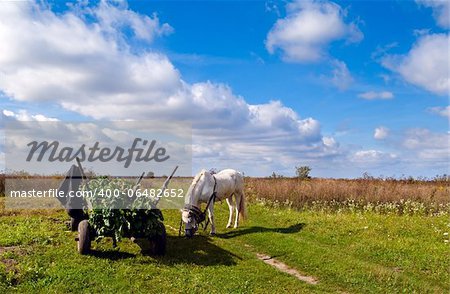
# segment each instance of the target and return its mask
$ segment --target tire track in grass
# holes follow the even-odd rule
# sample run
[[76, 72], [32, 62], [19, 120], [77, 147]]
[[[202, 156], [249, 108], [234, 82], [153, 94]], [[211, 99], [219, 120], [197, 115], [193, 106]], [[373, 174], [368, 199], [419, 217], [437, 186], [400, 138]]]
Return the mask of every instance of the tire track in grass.
[[[301, 273], [296, 269], [276, 259], [275, 258], [262, 253], [256, 253], [256, 257], [260, 260], [269, 265], [275, 268], [280, 271], [288, 274], [295, 277], [299, 280], [305, 282], [309, 284], [314, 285], [318, 284], [318, 279], [314, 277], [305, 275]], [[172, 226], [168, 224], [166, 224], [166, 228], [167, 227], [173, 231], [174, 231], [178, 232], [178, 229], [177, 229]], [[245, 243], [244, 242], [244, 247], [249, 248], [253, 248], [252, 246]]]
[[258, 259], [262, 260], [264, 262], [269, 265], [270, 265], [283, 272], [293, 276], [300, 280], [309, 284], [314, 285], [318, 284], [318, 280], [316, 278], [302, 274], [297, 270], [278, 260], [265, 254], [257, 253], [256, 255]]
[[[301, 239], [293, 236], [285, 237], [284, 235], [279, 237], [285, 239], [287, 238], [289, 242], [294, 242], [298, 244], [303, 244], [307, 248], [314, 249], [314, 255], [321, 256], [328, 260], [338, 260], [349, 270], [356, 267], [360, 269], [362, 273], [371, 273], [378, 277], [376, 279], [382, 279], [386, 282], [385, 277], [394, 276], [403, 280], [403, 283], [408, 283], [419, 280], [423, 283], [427, 284], [427, 288], [438, 293], [445, 289], [440, 283], [436, 284], [430, 281], [424, 276], [418, 276], [413, 273], [406, 273], [379, 263], [377, 263], [371, 260], [363, 259], [360, 256], [353, 253], [338, 251], [332, 246], [324, 245], [313, 236], [309, 236], [303, 235]], [[328, 271], [323, 272], [324, 276], [333, 275], [333, 272]], [[345, 282], [340, 280], [335, 280], [331, 283], [338, 284]], [[298, 263], [295, 261], [289, 261], [292, 263]], [[245, 247], [253, 247], [254, 246], [249, 245]], [[413, 287], [416, 286], [412, 284], [409, 286]], [[292, 243], [291, 247], [295, 245]]]
[[[292, 276], [293, 276], [299, 280], [307, 283], [311, 285], [317, 285], [318, 283], [318, 279], [314, 277], [305, 275], [301, 273], [296, 269], [276, 259], [275, 258], [262, 253], [256, 253], [256, 257], [260, 260], [282, 272], [286, 273]], [[165, 225], [173, 231], [177, 231], [178, 233], [178, 229], [175, 228], [170, 225], [167, 224]], [[249, 248], [253, 248], [252, 246], [245, 243], [244, 242], [244, 247]]]
[[[320, 282], [319, 281], [318, 279], [312, 276], [308, 276], [302, 273], [296, 269], [280, 261], [272, 256], [267, 255], [262, 253], [256, 253], [256, 257], [260, 260], [269, 265], [270, 265], [280, 271], [288, 274], [295, 277], [299, 280], [311, 285], [316, 285]], [[251, 249], [254, 251], [254, 247], [251, 245], [244, 243], [243, 242], [244, 247]]]

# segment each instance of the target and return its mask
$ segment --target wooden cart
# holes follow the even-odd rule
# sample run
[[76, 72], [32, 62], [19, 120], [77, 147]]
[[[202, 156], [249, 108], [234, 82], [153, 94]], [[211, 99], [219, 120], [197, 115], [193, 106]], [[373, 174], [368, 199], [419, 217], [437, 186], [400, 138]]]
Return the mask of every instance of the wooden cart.
[[[72, 231], [77, 231], [78, 235], [75, 239], [77, 242], [77, 249], [80, 254], [89, 254], [91, 247], [91, 241], [97, 237], [94, 231], [91, 227], [88, 220], [89, 215], [85, 213], [81, 219], [71, 218], [70, 224]], [[166, 251], [166, 229], [162, 223], [162, 234], [147, 238], [142, 238], [131, 236], [123, 236], [131, 239], [133, 243], [137, 244], [141, 249], [141, 253], [151, 255], [164, 255]], [[178, 167], [177, 165], [170, 176], [165, 181], [161, 189], [161, 193], [163, 193], [176, 171]], [[77, 162], [82, 174], [82, 177], [84, 181], [88, 180], [84, 172], [79, 159], [77, 157]], [[143, 173], [134, 186], [134, 193], [139, 185], [145, 173]], [[88, 202], [88, 208], [92, 210], [92, 206]], [[160, 211], [156, 207], [152, 209]], [[88, 182], [86, 184], [89, 188]], [[158, 196], [156, 199], [160, 199]]]

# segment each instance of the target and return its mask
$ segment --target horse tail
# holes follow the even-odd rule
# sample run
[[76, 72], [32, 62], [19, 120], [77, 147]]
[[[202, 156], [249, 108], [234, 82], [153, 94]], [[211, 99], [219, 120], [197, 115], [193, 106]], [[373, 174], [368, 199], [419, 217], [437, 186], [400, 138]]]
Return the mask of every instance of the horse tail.
[[240, 201], [238, 208], [239, 214], [239, 219], [244, 220], [247, 216], [247, 212], [245, 196], [244, 191], [244, 181], [242, 176], [239, 172], [238, 181], [238, 183], [237, 183], [239, 187]]
[[247, 210], [246, 206], [245, 195], [243, 191], [240, 194], [240, 201], [238, 210], [239, 212], [239, 219], [243, 220], [246, 219], [247, 215]]

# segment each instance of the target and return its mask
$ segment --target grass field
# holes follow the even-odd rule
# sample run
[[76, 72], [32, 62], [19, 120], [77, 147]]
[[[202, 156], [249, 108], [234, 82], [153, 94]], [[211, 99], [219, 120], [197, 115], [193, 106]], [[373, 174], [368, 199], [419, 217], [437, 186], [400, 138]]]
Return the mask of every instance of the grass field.
[[[75, 233], [67, 231], [66, 223], [67, 217], [63, 211], [29, 211], [13, 212], [4, 209], [0, 210], [0, 293], [11, 292], [31, 293], [36, 292], [64, 293], [68, 292], [141, 293], [157, 292], [240, 293], [265, 293], [269, 292], [313, 293], [448, 293], [450, 286], [450, 265], [448, 236], [450, 221], [447, 215], [433, 216], [381, 214], [372, 212], [349, 212], [333, 213], [291, 210], [286, 208], [267, 207], [259, 202], [248, 205], [249, 217], [238, 230], [225, 229], [227, 210], [225, 203], [219, 203], [216, 214], [219, 233], [212, 238], [203, 233], [189, 240], [177, 236], [179, 213], [173, 210], [164, 212], [169, 235], [167, 256], [155, 258], [140, 255], [138, 247], [126, 239], [119, 243], [119, 249], [112, 249], [111, 240], [103, 240], [99, 243], [93, 243], [93, 253], [89, 256], [82, 256], [76, 253]], [[276, 269], [257, 258], [258, 252], [272, 256], [306, 275], [312, 276], [318, 280], [318, 285], [310, 285]]]
[[450, 213], [450, 180], [446, 175], [430, 180], [419, 180], [411, 178], [401, 179], [382, 178], [342, 179], [324, 179], [318, 178], [306, 180], [300, 180], [296, 178], [246, 178], [246, 192], [247, 198], [275, 206], [281, 206], [299, 209], [333, 211], [371, 211], [383, 213], [412, 214], [432, 215], [443, 212]]

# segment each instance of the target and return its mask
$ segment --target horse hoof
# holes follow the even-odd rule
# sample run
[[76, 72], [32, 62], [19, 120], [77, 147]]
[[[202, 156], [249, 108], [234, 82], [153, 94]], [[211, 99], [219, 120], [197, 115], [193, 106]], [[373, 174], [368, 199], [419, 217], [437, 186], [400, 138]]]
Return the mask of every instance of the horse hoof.
[[211, 232], [210, 235], [213, 236], [217, 234], [215, 232]]
[[230, 228], [231, 226], [232, 225], [227, 225], [226, 228]]

